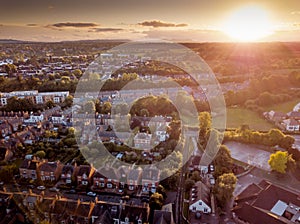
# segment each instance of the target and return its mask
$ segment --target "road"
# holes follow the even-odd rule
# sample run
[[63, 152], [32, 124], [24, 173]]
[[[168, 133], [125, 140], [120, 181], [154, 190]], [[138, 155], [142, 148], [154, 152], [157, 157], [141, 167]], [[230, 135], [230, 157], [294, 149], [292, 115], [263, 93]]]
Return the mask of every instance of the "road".
[[268, 164], [268, 161], [271, 153], [260, 149], [254, 145], [250, 145], [237, 142], [229, 141], [231, 142], [226, 142], [225, 145], [230, 149], [232, 158], [236, 159], [237, 160], [251, 165], [264, 170], [266, 171], [270, 171], [270, 168]]

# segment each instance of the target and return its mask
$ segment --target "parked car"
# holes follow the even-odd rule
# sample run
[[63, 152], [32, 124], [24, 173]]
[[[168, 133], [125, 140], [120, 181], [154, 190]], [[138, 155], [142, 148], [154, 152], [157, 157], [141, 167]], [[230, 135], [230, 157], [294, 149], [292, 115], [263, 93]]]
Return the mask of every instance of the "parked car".
[[37, 189], [40, 190], [45, 190], [46, 189], [45, 186], [38, 186]]
[[88, 192], [87, 195], [89, 196], [93, 196], [94, 198], [97, 194], [94, 192]]
[[68, 193], [75, 194], [76, 192], [76, 190], [74, 189], [70, 189], [68, 192]]
[[49, 191], [56, 192], [60, 191], [59, 190], [58, 188], [54, 187], [53, 187], [49, 189]]

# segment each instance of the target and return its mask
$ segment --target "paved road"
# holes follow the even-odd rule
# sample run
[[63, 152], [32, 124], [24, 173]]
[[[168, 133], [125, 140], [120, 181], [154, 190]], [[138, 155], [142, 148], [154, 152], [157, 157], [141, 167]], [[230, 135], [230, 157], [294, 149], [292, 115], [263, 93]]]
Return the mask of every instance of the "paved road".
[[237, 160], [254, 166], [261, 169], [268, 171], [270, 171], [270, 168], [268, 164], [268, 161], [271, 153], [260, 149], [252, 145], [245, 144], [231, 141], [232, 142], [226, 142], [225, 145], [230, 149], [232, 158], [236, 159]]

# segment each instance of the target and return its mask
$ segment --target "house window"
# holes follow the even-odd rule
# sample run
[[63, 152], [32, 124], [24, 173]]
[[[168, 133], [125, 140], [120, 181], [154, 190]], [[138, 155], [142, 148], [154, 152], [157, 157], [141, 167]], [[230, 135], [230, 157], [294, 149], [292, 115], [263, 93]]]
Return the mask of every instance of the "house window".
[[195, 211], [196, 211], [196, 206], [193, 206], [192, 210]]
[[208, 213], [208, 209], [206, 208], [204, 208], [204, 213]]

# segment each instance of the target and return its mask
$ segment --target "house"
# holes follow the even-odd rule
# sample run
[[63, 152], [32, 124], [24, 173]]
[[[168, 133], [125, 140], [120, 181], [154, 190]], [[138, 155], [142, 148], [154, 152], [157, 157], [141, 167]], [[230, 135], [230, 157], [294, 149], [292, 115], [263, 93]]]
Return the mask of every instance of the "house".
[[55, 182], [58, 180], [62, 170], [63, 166], [59, 161], [55, 162], [44, 162], [42, 163], [38, 166], [39, 176], [42, 181], [46, 181]]
[[75, 167], [71, 165], [68, 164], [63, 166], [61, 174], [61, 178], [60, 178], [63, 182], [65, 184], [71, 184], [72, 182], [72, 177], [74, 173]]
[[283, 125], [286, 131], [295, 132], [300, 130], [300, 121], [298, 121], [292, 118], [288, 118], [290, 119], [283, 120], [281, 124]]
[[65, 123], [64, 116], [63, 114], [52, 114], [54, 115], [50, 116], [50, 120], [51, 120], [53, 124], [63, 124]]
[[198, 212], [207, 214], [211, 213], [210, 200], [210, 190], [205, 184], [200, 181], [197, 181], [190, 191], [190, 198], [189, 211], [193, 213], [197, 213]]
[[142, 191], [143, 193], [147, 193], [150, 191], [153, 193], [157, 192], [156, 191], [156, 187], [158, 186], [160, 178], [160, 170], [153, 166], [154, 167], [149, 167], [144, 169], [142, 172], [142, 178], [141, 182], [142, 186]]
[[90, 224], [92, 219], [92, 211], [95, 205], [95, 203], [91, 202], [79, 202], [79, 203], [76, 209], [75, 213], [75, 217], [74, 219], [75, 223], [86, 224]]
[[29, 179], [36, 180], [38, 176], [37, 175], [37, 167], [39, 163], [38, 161], [25, 159], [22, 163], [20, 167], [19, 168], [20, 177], [25, 179]]
[[105, 189], [103, 188], [110, 189], [116, 189], [118, 186], [119, 181], [117, 180], [119, 179], [115, 170], [116, 169], [114, 169], [110, 167], [102, 167], [94, 173], [93, 178], [93, 185], [94, 189]]
[[143, 150], [151, 149], [151, 144], [152, 134], [144, 133], [137, 133], [134, 138], [134, 147], [140, 149], [145, 149]]
[[5, 121], [0, 121], [0, 137], [3, 138], [4, 138], [12, 134], [12, 130], [10, 125], [9, 124], [7, 120], [3, 120]]
[[91, 178], [94, 172], [94, 168], [88, 165], [79, 165], [81, 166], [77, 167], [77, 171], [76, 175], [77, 183], [78, 186], [82, 185], [83, 186], [89, 186], [87, 185], [91, 184]]
[[294, 119], [298, 121], [300, 120], [300, 111], [292, 111], [288, 113], [287, 112], [288, 117], [292, 119]]
[[24, 119], [23, 123], [24, 122], [26, 124], [31, 123], [31, 124], [40, 122], [44, 120], [44, 116], [43, 113], [31, 113], [29, 118], [28, 119]]
[[16, 132], [20, 129], [19, 128], [23, 123], [23, 117], [14, 116], [16, 117], [9, 119], [7, 119], [7, 120], [10, 126], [11, 126], [12, 132]]
[[119, 223], [125, 223], [123, 224], [132, 223], [142, 224], [147, 222], [148, 221], [149, 211], [149, 207], [145, 205], [143, 206], [133, 205], [124, 203], [120, 205], [122, 209], [121, 208], [119, 219]]
[[258, 184], [254, 183], [250, 185], [241, 193], [235, 198], [235, 203], [236, 205], [233, 209], [234, 216], [238, 219], [248, 223], [271, 223], [277, 224], [298, 223], [300, 220], [300, 205], [299, 194], [286, 188], [280, 187], [264, 180], [263, 180]]
[[51, 215], [56, 199], [57, 198], [49, 197], [42, 196], [38, 202], [37, 205], [39, 214], [42, 220], [48, 221], [50, 224], [51, 219]]
[[129, 191], [133, 191], [137, 190], [139, 185], [141, 184], [142, 170], [140, 167], [136, 169], [134, 168], [133, 168], [128, 171], [127, 180], [127, 186]]
[[275, 123], [281, 122], [283, 120], [287, 118], [287, 114], [286, 114], [282, 112], [278, 112], [271, 110], [273, 111], [265, 112], [263, 113], [264, 117], [269, 120]]

